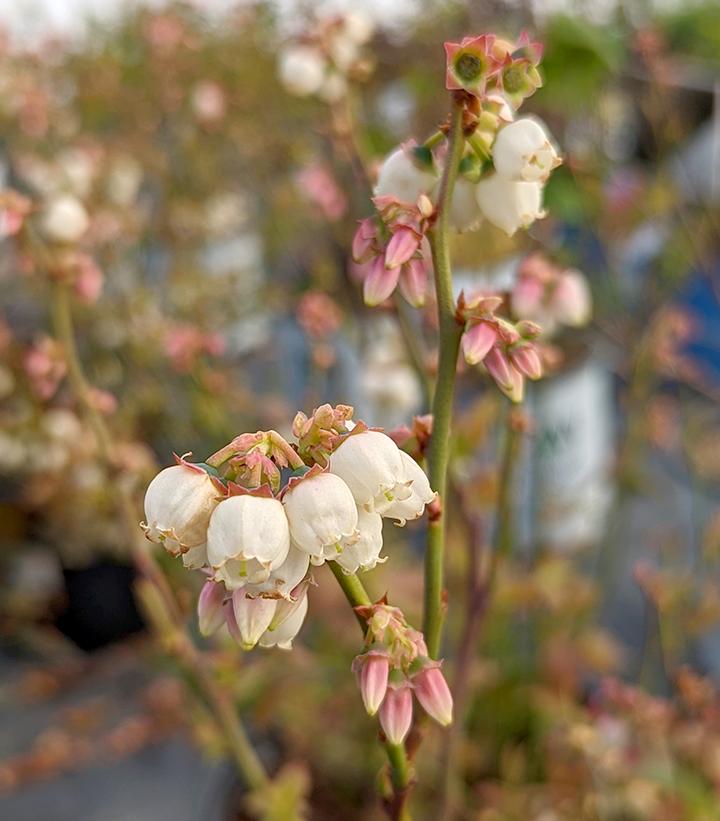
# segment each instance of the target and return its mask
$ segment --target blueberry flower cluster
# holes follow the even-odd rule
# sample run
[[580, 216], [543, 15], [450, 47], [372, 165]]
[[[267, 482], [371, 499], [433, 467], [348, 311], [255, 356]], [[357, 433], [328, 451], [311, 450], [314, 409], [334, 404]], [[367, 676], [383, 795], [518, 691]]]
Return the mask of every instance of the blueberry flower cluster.
[[145, 495], [145, 536], [181, 559], [188, 569], [202, 569], [208, 577], [198, 603], [201, 632], [212, 633], [224, 624], [245, 650], [257, 645], [289, 648], [307, 613], [307, 591], [310, 584], [309, 568], [333, 560], [348, 574], [372, 569], [382, 558], [384, 517], [401, 525], [420, 516], [435, 496], [421, 467], [383, 432], [352, 421], [352, 407], [324, 405], [308, 417], [298, 413], [293, 426], [297, 441], [293, 446], [273, 430], [241, 435], [201, 464], [177, 456], [177, 464], [161, 471], [151, 482]]
[[[555, 146], [542, 123], [534, 117], [515, 117], [520, 105], [542, 84], [538, 68], [542, 49], [523, 35], [514, 44], [488, 34], [454, 43], [446, 43], [446, 86], [457, 95], [463, 95], [465, 105], [463, 127], [465, 144], [449, 208], [450, 225], [457, 231], [475, 230], [484, 219], [511, 236], [545, 215], [542, 205], [544, 183], [561, 161]], [[410, 140], [389, 153], [380, 168], [374, 192], [375, 215], [360, 222], [353, 247], [353, 257], [365, 282], [365, 301], [372, 306], [386, 300], [398, 286], [411, 305], [420, 306], [424, 302], [431, 262], [426, 236], [436, 220], [440, 182], [447, 154], [445, 124], [422, 145]]]

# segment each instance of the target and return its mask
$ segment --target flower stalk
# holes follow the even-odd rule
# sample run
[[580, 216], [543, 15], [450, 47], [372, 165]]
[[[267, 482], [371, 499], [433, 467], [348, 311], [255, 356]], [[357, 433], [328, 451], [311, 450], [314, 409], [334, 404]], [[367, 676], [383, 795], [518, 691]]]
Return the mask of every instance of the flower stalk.
[[[387, 803], [388, 812], [393, 821], [410, 821], [410, 816], [406, 807], [406, 799], [411, 783], [411, 777], [410, 768], [404, 744], [393, 744], [387, 741], [385, 746], [390, 768], [390, 776], [393, 788], [393, 796]], [[372, 605], [371, 599], [357, 575], [345, 573], [337, 562], [327, 562], [330, 568], [338, 582], [347, 600], [353, 608]], [[356, 616], [364, 636], [367, 626], [364, 618], [356, 611]]]
[[436, 222], [429, 233], [433, 262], [439, 326], [439, 357], [438, 372], [432, 407], [433, 419], [433, 432], [428, 455], [429, 477], [432, 489], [439, 494], [438, 514], [431, 516], [425, 560], [425, 581], [423, 630], [431, 659], [438, 657], [443, 619], [443, 566], [446, 530], [442, 510], [446, 496], [452, 411], [458, 354], [463, 327], [456, 318], [449, 245], [449, 212], [453, 190], [464, 145], [463, 124], [464, 103], [457, 94], [454, 98], [450, 127], [448, 152], [438, 198]]

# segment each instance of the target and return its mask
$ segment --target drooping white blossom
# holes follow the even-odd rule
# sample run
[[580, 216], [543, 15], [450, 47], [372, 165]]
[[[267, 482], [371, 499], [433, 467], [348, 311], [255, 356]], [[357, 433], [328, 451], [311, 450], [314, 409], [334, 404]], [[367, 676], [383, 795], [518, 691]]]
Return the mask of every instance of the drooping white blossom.
[[401, 456], [401, 451], [389, 436], [379, 431], [367, 430], [349, 435], [333, 452], [330, 458], [329, 469], [346, 483], [359, 507], [382, 514], [389, 505], [396, 501], [408, 498], [412, 494], [409, 485], [410, 481], [405, 472], [405, 464]]
[[544, 182], [548, 179], [552, 171], [560, 162], [557, 152], [542, 124], [534, 118], [525, 117], [508, 124], [499, 130], [492, 149], [493, 161], [496, 172], [502, 176], [515, 181]]
[[343, 550], [336, 559], [339, 565], [348, 573], [354, 573], [360, 570], [369, 570], [374, 568], [378, 563], [385, 560], [379, 558], [383, 546], [382, 527], [382, 518], [379, 514], [358, 509], [358, 536], [352, 540], [347, 540]]
[[494, 173], [479, 182], [476, 188], [477, 201], [485, 219], [511, 236], [520, 228], [527, 228], [536, 220], [546, 215], [542, 208], [542, 184], [537, 182], [519, 182], [510, 180], [496, 173]]
[[281, 598], [289, 598], [292, 590], [302, 581], [308, 571], [310, 559], [309, 554], [295, 546], [291, 541], [290, 549], [284, 562], [278, 567], [272, 570], [266, 580], [252, 585], [248, 585], [248, 591], [257, 595], [273, 596]]
[[143, 527], [148, 539], [162, 544], [171, 555], [180, 555], [205, 544], [210, 518], [221, 497], [209, 474], [201, 468], [184, 463], [163, 469], [152, 481], [146, 492], [144, 503], [146, 521]]
[[[259, 639], [260, 646], [267, 648], [276, 646], [281, 649], [288, 650], [292, 648], [292, 642], [299, 632], [305, 619], [308, 608], [308, 599], [306, 591], [297, 605], [287, 617], [279, 621], [276, 626], [270, 625]], [[278, 612], [284, 606], [285, 602], [280, 602], [277, 608]]]
[[292, 538], [297, 548], [309, 554], [312, 564], [319, 564], [338, 555], [343, 549], [343, 543], [357, 535], [358, 514], [353, 496], [345, 482], [339, 476], [325, 472], [303, 478], [290, 486], [283, 499]]
[[216, 579], [223, 581], [228, 588], [234, 590], [249, 584], [261, 583], [267, 580], [272, 570], [279, 568], [287, 558], [290, 546], [289, 527], [282, 503], [275, 499], [245, 494], [230, 497], [221, 502], [212, 514], [207, 533], [208, 562], [215, 572]]
[[451, 227], [458, 232], [472, 231], [478, 228], [483, 216], [476, 196], [476, 184], [463, 177], [459, 177], [456, 181], [453, 191], [450, 208], [449, 217]]
[[396, 519], [398, 524], [402, 526], [407, 522], [421, 517], [426, 505], [432, 502], [436, 495], [432, 490], [428, 479], [425, 473], [418, 463], [407, 453], [400, 451], [406, 477], [411, 481], [410, 487], [411, 493], [407, 498], [395, 501], [383, 511], [382, 516], [388, 518]]

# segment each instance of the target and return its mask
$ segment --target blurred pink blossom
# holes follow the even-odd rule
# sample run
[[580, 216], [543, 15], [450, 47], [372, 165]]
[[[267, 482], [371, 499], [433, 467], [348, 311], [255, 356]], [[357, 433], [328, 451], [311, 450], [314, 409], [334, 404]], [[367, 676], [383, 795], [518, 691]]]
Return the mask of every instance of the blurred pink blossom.
[[347, 210], [348, 204], [345, 194], [339, 187], [326, 167], [320, 163], [316, 163], [301, 170], [297, 176], [297, 184], [300, 191], [308, 200], [319, 208], [325, 218], [333, 223], [343, 217]]
[[23, 366], [33, 391], [42, 400], [49, 400], [56, 392], [67, 371], [67, 367], [63, 349], [59, 342], [45, 335], [24, 353]]

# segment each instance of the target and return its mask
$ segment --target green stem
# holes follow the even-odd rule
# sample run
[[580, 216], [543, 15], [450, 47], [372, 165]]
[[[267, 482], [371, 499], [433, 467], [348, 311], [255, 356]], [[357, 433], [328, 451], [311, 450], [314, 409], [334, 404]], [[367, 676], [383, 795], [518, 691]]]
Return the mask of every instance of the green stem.
[[[326, 563], [331, 570], [339, 584], [346, 598], [353, 608], [360, 606], [366, 606], [372, 603], [368, 594], [356, 574], [346, 574], [337, 562], [332, 561]], [[366, 622], [360, 615], [356, 613], [356, 618], [362, 630], [364, 636], [366, 629]]]
[[[390, 772], [394, 793], [392, 800], [387, 805], [393, 821], [409, 821], [410, 817], [405, 806], [406, 799], [411, 782], [410, 768], [404, 744], [397, 745], [386, 742], [385, 746], [390, 768]], [[346, 598], [352, 607], [366, 606], [372, 603], [369, 595], [357, 575], [345, 573], [336, 561], [326, 562], [339, 584]], [[364, 638], [367, 627], [365, 620], [356, 613], [356, 617], [360, 625]]]
[[[213, 712], [219, 730], [226, 740], [231, 753], [241, 773], [250, 787], [256, 790], [269, 782], [262, 763], [254, 751], [234, 706], [206, 669], [206, 663], [184, 630], [175, 627], [173, 645], [177, 656], [195, 680]], [[52, 308], [55, 332], [63, 347], [67, 363], [69, 383], [76, 398], [92, 426], [97, 443], [100, 459], [109, 470], [113, 470], [112, 437], [105, 421], [92, 400], [92, 388], [86, 376], [78, 353], [69, 290], [64, 283], [55, 283]], [[145, 580], [151, 593], [149, 600], [152, 604], [147, 610], [159, 635], [168, 635], [168, 625], [180, 625], [182, 620], [180, 609], [167, 581], [144, 544], [139, 544], [140, 537], [132, 495], [123, 483], [119, 483], [118, 505], [126, 526], [134, 560], [140, 574]]]
[[464, 144], [462, 128], [463, 105], [455, 99], [451, 121], [448, 151], [438, 199], [436, 223], [429, 235], [432, 253], [438, 310], [439, 336], [439, 355], [438, 372], [432, 407], [433, 417], [433, 431], [428, 456], [430, 485], [439, 494], [440, 512], [429, 524], [428, 543], [425, 558], [425, 593], [423, 629], [430, 656], [436, 659], [439, 653], [443, 616], [443, 563], [445, 543], [445, 526], [442, 511], [446, 496], [453, 400], [459, 346], [463, 328], [456, 318], [448, 238], [449, 230], [449, 212], [453, 189]]
[[436, 147], [442, 143], [445, 138], [445, 136], [442, 131], [437, 130], [432, 134], [424, 141], [423, 145], [427, 148], [432, 149]]
[[53, 322], [56, 335], [62, 344], [67, 366], [68, 380], [75, 396], [82, 408], [93, 430], [101, 459], [106, 464], [110, 461], [112, 440], [104, 421], [92, 398], [91, 387], [86, 377], [79, 357], [74, 330], [69, 290], [67, 284], [55, 282], [52, 305]]

